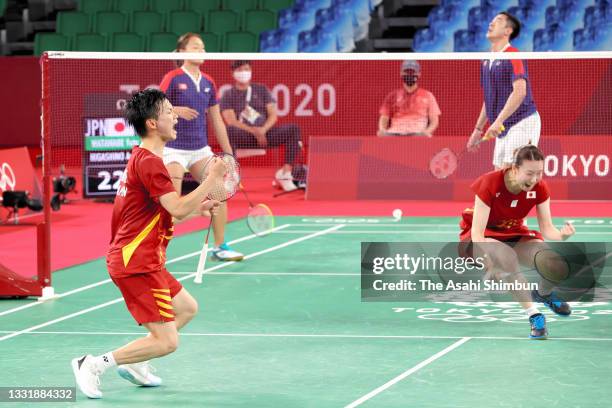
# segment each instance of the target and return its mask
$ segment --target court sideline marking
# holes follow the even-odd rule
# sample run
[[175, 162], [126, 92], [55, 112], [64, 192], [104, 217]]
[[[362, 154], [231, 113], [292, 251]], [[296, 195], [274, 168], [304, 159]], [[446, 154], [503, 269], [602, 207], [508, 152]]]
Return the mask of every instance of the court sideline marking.
[[[38, 329], [44, 327], [84, 314], [88, 313], [95, 310], [123, 301], [122, 297], [106, 302], [62, 317], [43, 323], [0, 337], [0, 342]], [[333, 227], [289, 241], [248, 255], [244, 257], [245, 260], [289, 246], [327, 233], [344, 227], [343, 223]], [[196, 272], [189, 274], [177, 279], [179, 281], [195, 276]], [[233, 264], [236, 262], [227, 262], [214, 268], [218, 268], [227, 265]], [[200, 250], [196, 253], [199, 254]]]
[[409, 369], [382, 385], [347, 405], [345, 408], [353, 408], [358, 406], [375, 396], [424, 367], [465, 343], [471, 339], [471, 337], [463, 337], [449, 346]]
[[[460, 340], [468, 336], [423, 335], [380, 335], [340, 334], [276, 333], [209, 333], [181, 332], [179, 336], [196, 337], [251, 337], [256, 338], [260, 337], [267, 338], [310, 338], [341, 339], [379, 339], [398, 340], [421, 339], [439, 339]], [[86, 336], [141, 336], [146, 334], [146, 331], [138, 332], [117, 332], [77, 331], [31, 331], [23, 334], [36, 335], [63, 335]], [[604, 341], [612, 341], [612, 337], [592, 338], [594, 337], [554, 337], [546, 341], [591, 341], [595, 342]], [[522, 341], [527, 340], [533, 342], [534, 340], [525, 336], [521, 337], [513, 336], [469, 336], [473, 340], [518, 340]], [[0, 333], [5, 334], [15, 333], [17, 331], [8, 331], [0, 330]]]
[[[97, 287], [111, 282], [111, 278], [73, 289], [64, 293], [58, 294], [51, 300], [55, 300], [77, 293]], [[33, 300], [32, 302], [25, 305], [20, 306], [0, 312], [0, 317], [41, 304], [45, 303], [45, 301], [39, 301]], [[166, 265], [173, 263], [199, 255], [202, 251], [198, 251], [167, 260]], [[230, 245], [258, 237], [254, 233], [229, 242]], [[291, 224], [284, 224], [270, 230], [275, 232], [291, 226]], [[224, 263], [209, 269], [212, 270], [219, 269], [231, 263]], [[305, 234], [310, 231], [304, 231]]]

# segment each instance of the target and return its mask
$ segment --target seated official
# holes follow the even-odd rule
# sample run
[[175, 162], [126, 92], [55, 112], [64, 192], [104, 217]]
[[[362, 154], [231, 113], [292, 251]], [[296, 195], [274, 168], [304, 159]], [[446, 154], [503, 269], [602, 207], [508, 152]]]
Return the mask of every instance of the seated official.
[[439, 124], [440, 109], [434, 96], [431, 92], [419, 87], [418, 83], [421, 73], [421, 68], [417, 61], [407, 60], [402, 63], [401, 72], [402, 87], [388, 94], [380, 109], [380, 116], [378, 126], [378, 136], [421, 136], [432, 137]]
[[251, 82], [252, 70], [251, 61], [234, 61], [231, 66], [235, 83], [231, 89], [225, 91], [220, 101], [222, 115], [226, 123], [230, 142], [234, 151], [238, 148], [249, 148], [285, 146], [285, 153], [284, 164], [275, 174], [276, 180], [285, 191], [296, 190], [296, 186], [293, 182], [292, 170], [298, 153], [301, 147], [301, 133], [299, 127], [293, 124], [276, 125], [278, 119], [276, 111], [275, 101], [265, 85]]

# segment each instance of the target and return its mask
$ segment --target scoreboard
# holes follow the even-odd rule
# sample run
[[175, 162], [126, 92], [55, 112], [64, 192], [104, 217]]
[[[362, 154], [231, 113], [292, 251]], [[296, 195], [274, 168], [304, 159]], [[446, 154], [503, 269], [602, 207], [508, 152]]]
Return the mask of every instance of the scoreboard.
[[128, 125], [122, 115], [122, 109], [125, 103], [126, 93], [111, 93], [109, 94], [90, 94], [85, 97], [83, 115], [83, 187], [84, 196], [88, 198], [111, 198], [115, 196], [119, 185], [119, 181], [131, 154], [132, 147], [140, 143], [140, 139], [132, 127]]

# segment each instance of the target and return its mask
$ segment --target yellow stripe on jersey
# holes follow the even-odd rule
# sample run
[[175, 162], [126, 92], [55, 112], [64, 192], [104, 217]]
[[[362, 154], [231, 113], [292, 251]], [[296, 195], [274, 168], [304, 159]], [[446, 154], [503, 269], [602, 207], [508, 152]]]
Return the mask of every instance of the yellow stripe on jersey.
[[127, 267], [128, 264], [135, 251], [140, 244], [152, 230], [158, 222], [160, 217], [160, 213], [158, 213], [140, 233], [128, 244], [122, 248], [122, 252], [124, 264]]
[[156, 300], [156, 304], [160, 307], [166, 309], [171, 310], [173, 309], [172, 305]]
[[161, 299], [170, 302], [172, 301], [171, 297], [169, 296], [156, 293], [153, 293], [153, 296], [159, 299]]
[[169, 313], [167, 313], [162, 310], [158, 310], [161, 316], [168, 318], [174, 318], [174, 315]]
[[151, 289], [152, 291], [157, 292], [170, 293], [170, 289]]

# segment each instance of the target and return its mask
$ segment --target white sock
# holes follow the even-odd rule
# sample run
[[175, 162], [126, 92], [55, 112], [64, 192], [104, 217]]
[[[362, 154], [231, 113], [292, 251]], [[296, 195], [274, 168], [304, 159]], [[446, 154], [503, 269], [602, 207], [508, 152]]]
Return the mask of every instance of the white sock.
[[95, 357], [94, 358], [94, 363], [97, 369], [103, 372], [107, 369], [110, 368], [117, 366], [117, 364], [113, 356], [112, 352], [109, 352], [102, 355]]
[[529, 317], [530, 317], [536, 314], [540, 313], [537, 307], [535, 306], [533, 306], [529, 308], [525, 310], [525, 311]]

